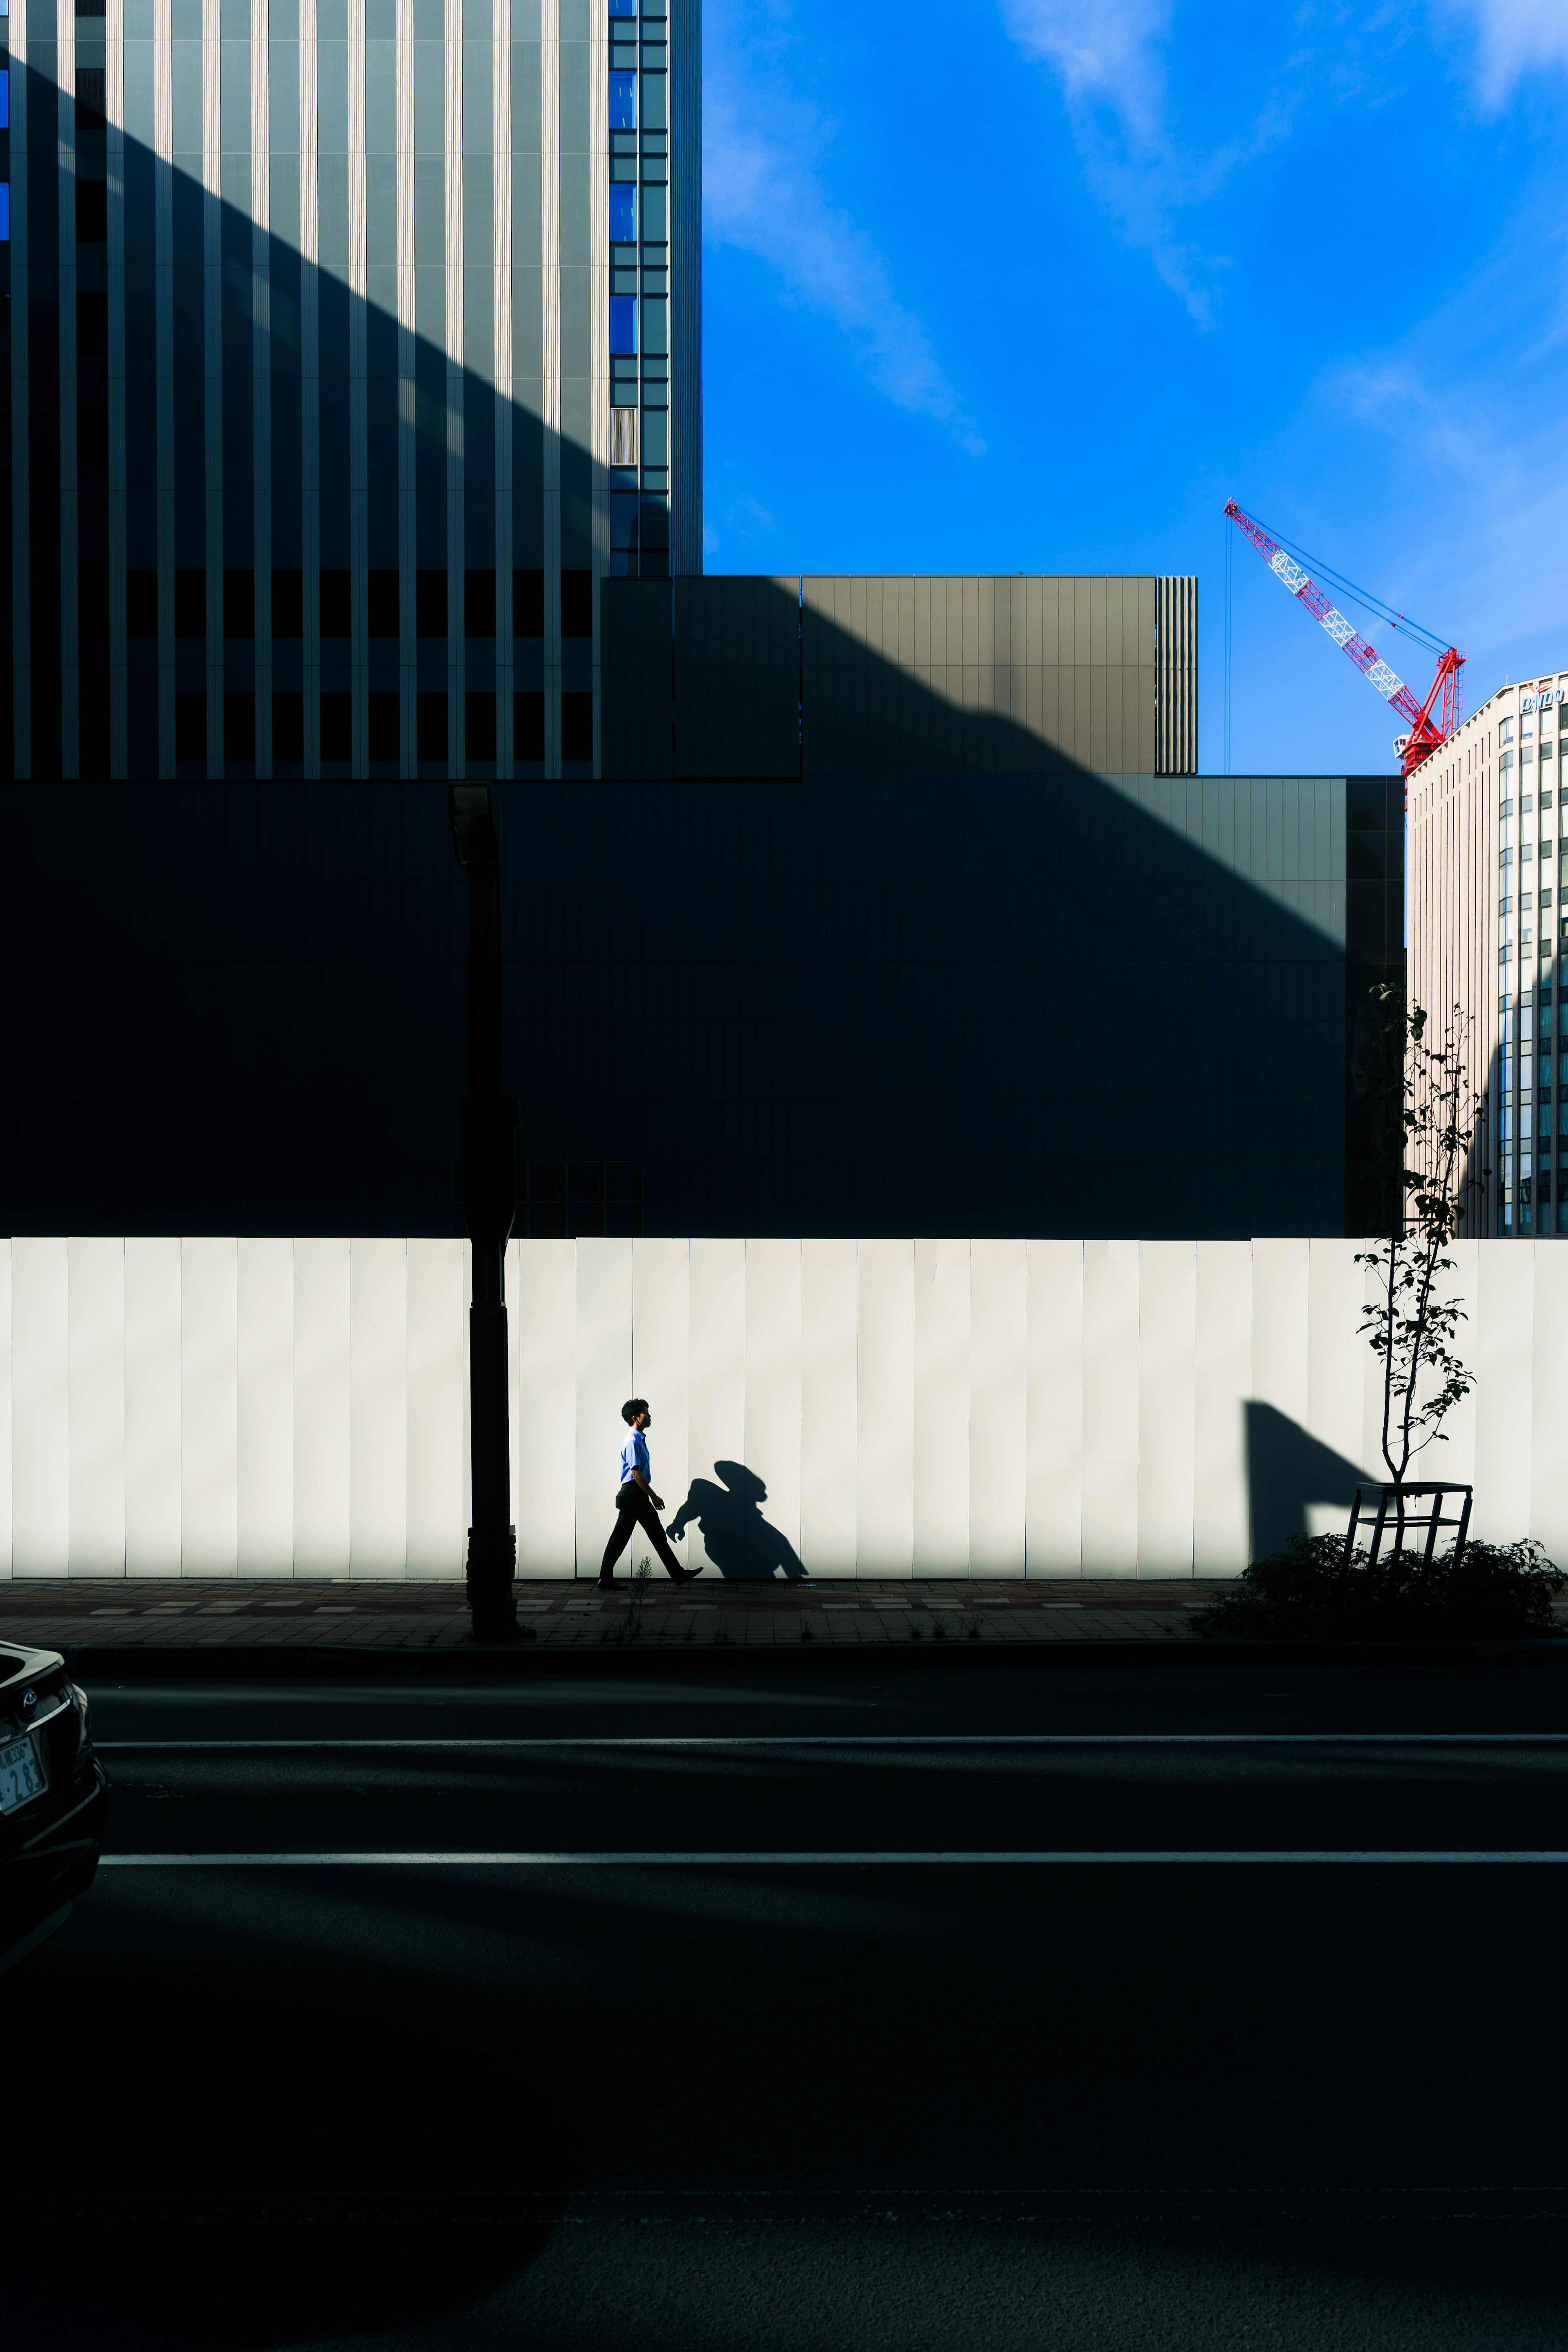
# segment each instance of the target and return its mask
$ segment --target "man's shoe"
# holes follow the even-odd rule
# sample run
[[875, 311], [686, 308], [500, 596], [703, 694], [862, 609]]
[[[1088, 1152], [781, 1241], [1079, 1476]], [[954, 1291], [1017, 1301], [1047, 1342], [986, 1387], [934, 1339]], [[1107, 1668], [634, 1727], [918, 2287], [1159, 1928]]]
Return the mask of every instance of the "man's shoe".
[[678, 1571], [676, 1580], [682, 1585], [696, 1580], [702, 1571], [703, 1562], [693, 1568]]

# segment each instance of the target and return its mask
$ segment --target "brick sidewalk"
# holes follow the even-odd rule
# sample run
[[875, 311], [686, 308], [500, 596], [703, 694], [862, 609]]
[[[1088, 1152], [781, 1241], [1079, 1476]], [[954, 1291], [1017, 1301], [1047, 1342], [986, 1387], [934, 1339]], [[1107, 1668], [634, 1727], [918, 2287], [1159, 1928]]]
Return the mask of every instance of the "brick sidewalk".
[[[835, 1649], [887, 1647], [930, 1640], [1025, 1648], [1039, 1644], [1197, 1640], [1189, 1618], [1220, 1587], [1207, 1580], [847, 1580], [802, 1585], [726, 1582], [710, 1569], [696, 1585], [674, 1589], [663, 1579], [647, 1583], [636, 1639], [639, 1649], [789, 1646], [816, 1642]], [[0, 1584], [0, 1639], [55, 1648], [342, 1648], [440, 1652], [466, 1643], [468, 1621], [461, 1583], [369, 1580], [132, 1580], [22, 1579]], [[590, 1580], [518, 1580], [519, 1620], [535, 1629], [538, 1651], [625, 1645], [633, 1614], [629, 1578], [605, 1596]]]

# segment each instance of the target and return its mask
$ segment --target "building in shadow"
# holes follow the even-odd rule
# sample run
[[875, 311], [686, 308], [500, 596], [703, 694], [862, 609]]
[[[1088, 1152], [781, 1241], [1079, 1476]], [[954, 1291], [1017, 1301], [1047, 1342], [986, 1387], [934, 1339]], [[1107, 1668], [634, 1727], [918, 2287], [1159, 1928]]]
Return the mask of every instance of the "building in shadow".
[[1364, 1231], [1374, 1217], [1353, 1050], [1370, 985], [1400, 966], [1403, 875], [1397, 779], [1205, 778], [1197, 772], [1195, 582], [1184, 577], [701, 577], [700, 98], [699, 0], [16, 0], [7, 16], [5, 481], [0, 739], [12, 777], [47, 788], [0, 796], [0, 913], [14, 1148], [0, 1171], [0, 1223], [13, 1232], [443, 1234], [456, 1228], [464, 922], [444, 810], [447, 777], [496, 778], [502, 804], [507, 1045], [528, 1233], [1238, 1235]]

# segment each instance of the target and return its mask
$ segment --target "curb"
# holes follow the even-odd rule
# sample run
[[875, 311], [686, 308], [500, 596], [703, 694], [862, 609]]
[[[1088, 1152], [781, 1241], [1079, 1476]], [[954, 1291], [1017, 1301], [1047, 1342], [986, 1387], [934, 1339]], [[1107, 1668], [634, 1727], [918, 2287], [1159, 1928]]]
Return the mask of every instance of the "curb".
[[87, 1644], [64, 1647], [67, 1670], [74, 1677], [100, 1681], [248, 1681], [542, 1679], [556, 1675], [816, 1669], [862, 1672], [1090, 1666], [1098, 1670], [1180, 1663], [1233, 1669], [1248, 1666], [1399, 1665], [1456, 1668], [1485, 1663], [1543, 1664], [1568, 1660], [1568, 1640], [1477, 1643], [1342, 1643], [1124, 1641], [982, 1643], [956, 1639], [944, 1643], [926, 1640], [847, 1649], [812, 1643], [783, 1645], [617, 1645], [424, 1651], [316, 1646], [124, 1647]]

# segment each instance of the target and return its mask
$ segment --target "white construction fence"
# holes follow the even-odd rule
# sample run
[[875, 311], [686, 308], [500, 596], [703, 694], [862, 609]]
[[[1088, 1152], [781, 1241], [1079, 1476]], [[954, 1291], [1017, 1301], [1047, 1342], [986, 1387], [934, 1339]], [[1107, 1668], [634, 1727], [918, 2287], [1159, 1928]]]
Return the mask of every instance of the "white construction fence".
[[[512, 1244], [508, 1255], [514, 1503], [520, 1574], [592, 1575], [610, 1526], [625, 1397], [649, 1398], [655, 1483], [671, 1513], [689, 1503], [690, 1552], [724, 1571], [854, 1578], [1230, 1575], [1291, 1529], [1343, 1525], [1352, 1481], [1377, 1470], [1378, 1368], [1357, 1328], [1365, 1282], [1349, 1240], [1218, 1243], [600, 1239]], [[0, 1244], [0, 1575], [459, 1578], [467, 1522], [467, 1244], [444, 1240], [18, 1238]], [[1476, 1533], [1502, 1541], [1530, 1533], [1568, 1562], [1568, 1452], [1563, 1431], [1568, 1246], [1487, 1240], [1456, 1246], [1463, 1353], [1479, 1381], [1426, 1475], [1476, 1483]]]

